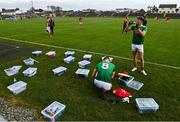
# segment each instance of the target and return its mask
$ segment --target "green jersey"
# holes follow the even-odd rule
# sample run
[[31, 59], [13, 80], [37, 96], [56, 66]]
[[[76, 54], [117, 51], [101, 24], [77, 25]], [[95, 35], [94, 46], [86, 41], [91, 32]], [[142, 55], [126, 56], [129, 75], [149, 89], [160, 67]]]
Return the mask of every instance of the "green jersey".
[[[137, 33], [133, 32], [133, 38], [132, 43], [135, 44], [143, 44], [144, 40], [144, 36], [143, 36], [139, 34], [135, 34]], [[147, 27], [143, 25], [138, 26], [134, 25], [129, 28], [129, 29], [134, 31], [135, 30], [139, 29], [145, 32], [147, 32]]]
[[96, 68], [98, 72], [96, 79], [99, 80], [106, 82], [111, 83], [111, 80], [112, 74], [115, 70], [116, 68], [114, 64], [106, 62], [101, 62], [97, 64]]

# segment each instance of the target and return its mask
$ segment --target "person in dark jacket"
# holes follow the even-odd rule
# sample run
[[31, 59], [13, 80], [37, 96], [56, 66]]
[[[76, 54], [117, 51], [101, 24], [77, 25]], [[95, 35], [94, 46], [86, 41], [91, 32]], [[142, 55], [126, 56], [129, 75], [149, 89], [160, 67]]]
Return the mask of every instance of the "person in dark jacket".
[[51, 17], [50, 19], [50, 29], [51, 35], [54, 35], [54, 31], [55, 23], [53, 19]]
[[129, 19], [127, 15], [123, 20], [123, 27], [122, 34], [124, 32], [129, 22]]

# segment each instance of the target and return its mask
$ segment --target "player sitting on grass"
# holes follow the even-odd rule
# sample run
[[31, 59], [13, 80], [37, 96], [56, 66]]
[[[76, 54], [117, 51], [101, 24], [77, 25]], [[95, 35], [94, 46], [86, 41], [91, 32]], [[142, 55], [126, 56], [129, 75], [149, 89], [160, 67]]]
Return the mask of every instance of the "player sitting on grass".
[[137, 53], [139, 53], [141, 68], [141, 72], [143, 75], [147, 75], [147, 74], [144, 70], [144, 46], [143, 48], [144, 36], [145, 36], [147, 31], [147, 27], [143, 25], [144, 21], [144, 17], [137, 17], [136, 24], [137, 25], [133, 25], [129, 27], [129, 24], [125, 31], [127, 32], [132, 31], [133, 31], [132, 49], [133, 58], [133, 62], [134, 68], [132, 70], [133, 72], [137, 70], [136, 63], [136, 57]]
[[116, 68], [114, 64], [110, 62], [112, 61], [111, 60], [110, 57], [106, 56], [103, 59], [103, 61], [97, 64], [95, 69], [94, 70], [92, 74], [93, 79], [94, 77], [94, 82], [95, 86], [101, 89], [103, 94], [101, 97], [103, 97], [104, 100], [105, 94], [106, 93], [108, 93], [106, 92], [111, 91], [112, 86], [111, 79], [113, 79], [115, 75], [115, 72]]

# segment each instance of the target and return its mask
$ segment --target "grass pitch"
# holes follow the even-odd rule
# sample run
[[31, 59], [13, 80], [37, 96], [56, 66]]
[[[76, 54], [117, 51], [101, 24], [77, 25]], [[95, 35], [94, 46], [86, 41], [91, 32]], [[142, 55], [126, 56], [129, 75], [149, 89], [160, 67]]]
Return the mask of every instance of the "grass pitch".
[[[180, 104], [179, 106], [180, 96], [179, 92], [180, 90], [180, 70], [166, 67], [149, 64], [145, 64], [145, 68], [148, 74], [147, 77], [141, 75], [139, 72], [131, 73], [131, 61], [117, 58], [114, 58], [114, 63], [116, 64], [118, 72], [128, 71], [132, 75], [139, 81], [144, 82], [144, 86], [139, 92], [120, 85], [116, 77], [113, 81], [113, 85], [117, 87], [122, 87], [132, 92], [133, 96], [129, 104], [120, 103], [112, 106], [111, 104], [98, 98], [98, 89], [93, 84], [92, 79], [90, 76], [86, 79], [77, 78], [74, 73], [78, 67], [77, 62], [81, 60], [84, 53], [76, 51], [76, 61], [72, 64], [64, 64], [63, 61], [65, 49], [60, 49], [49, 47], [28, 44], [7, 40], [0, 39], [1, 47], [0, 56], [1, 62], [0, 81], [0, 96], [4, 96], [9, 100], [14, 102], [14, 104], [25, 105], [36, 108], [40, 112], [41, 110], [52, 102], [56, 100], [66, 105], [65, 114], [59, 120], [141, 120], [179, 120], [180, 112]], [[121, 33], [122, 27], [122, 18], [85, 18], [83, 30], [79, 28], [78, 18], [56, 18], [55, 21], [56, 25], [55, 30], [55, 35], [50, 39], [45, 33], [45, 19], [37, 19], [17, 21], [14, 23], [10, 21], [4, 21], [4, 23], [0, 25], [0, 37], [5, 37], [20, 40], [58, 46], [73, 48], [100, 53], [109, 54], [129, 58], [131, 58], [131, 47], [132, 33]], [[180, 28], [179, 20], [172, 20], [168, 22], [161, 20], [158, 22], [152, 19], [148, 19], [148, 31], [145, 40], [145, 61], [157, 63], [174, 66], [178, 68], [180, 67], [179, 61], [180, 57], [180, 37], [178, 28]], [[23, 65], [21, 72], [28, 67], [23, 64], [22, 60], [29, 57], [32, 57], [31, 50], [41, 49], [44, 53], [50, 50], [56, 50], [58, 55], [56, 59], [49, 59], [44, 55], [37, 57], [33, 57], [41, 63], [32, 66], [38, 68], [38, 73], [35, 77], [29, 78], [24, 77], [21, 73], [13, 77], [7, 77], [2, 70], [13, 65]], [[134, 99], [138, 97], [153, 97], [160, 106], [160, 110], [155, 113], [140, 115], [137, 111]], [[12, 83], [14, 77], [18, 80], [22, 80], [28, 83], [28, 89], [24, 92], [16, 96], [11, 95], [6, 87]], [[68, 72], [60, 77], [54, 76], [51, 70], [61, 65], [68, 68]], [[93, 55], [92, 63], [90, 67], [91, 73], [96, 64], [101, 59], [101, 55]], [[6, 50], [3, 45], [19, 46], [20, 48], [13, 50], [13, 48], [9, 46], [9, 50]], [[10, 54], [14, 54], [14, 56], [9, 56]]]

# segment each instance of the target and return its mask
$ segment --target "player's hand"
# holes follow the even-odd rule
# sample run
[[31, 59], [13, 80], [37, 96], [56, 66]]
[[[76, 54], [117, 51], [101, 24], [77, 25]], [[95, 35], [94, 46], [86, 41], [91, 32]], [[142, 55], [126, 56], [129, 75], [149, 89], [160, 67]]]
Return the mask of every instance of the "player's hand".
[[139, 33], [138, 29], [137, 29], [133, 31], [137, 34], [139, 34]]
[[135, 33], [139, 33], [139, 35], [142, 31], [139, 29], [137, 29], [136, 28]]

